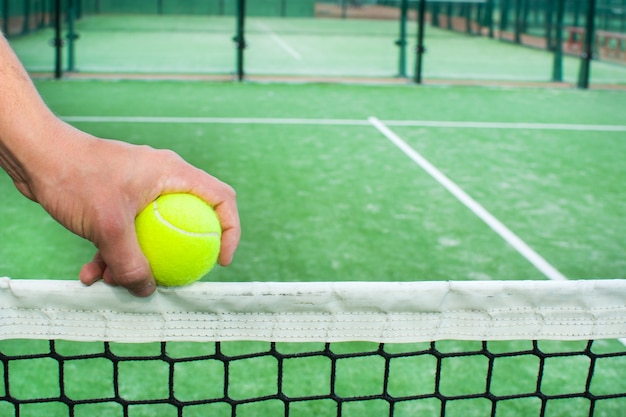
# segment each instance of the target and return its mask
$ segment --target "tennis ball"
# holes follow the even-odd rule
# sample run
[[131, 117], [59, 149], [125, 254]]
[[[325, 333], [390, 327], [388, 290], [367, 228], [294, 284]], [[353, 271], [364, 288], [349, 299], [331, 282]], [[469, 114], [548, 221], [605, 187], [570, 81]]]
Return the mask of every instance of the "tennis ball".
[[209, 272], [216, 263], [220, 249], [221, 227], [216, 213], [206, 202], [191, 194], [167, 194], [159, 197], [139, 213], [135, 220], [136, 233], [141, 249], [148, 260], [157, 284], [165, 286], [177, 286], [189, 284], [200, 279]]

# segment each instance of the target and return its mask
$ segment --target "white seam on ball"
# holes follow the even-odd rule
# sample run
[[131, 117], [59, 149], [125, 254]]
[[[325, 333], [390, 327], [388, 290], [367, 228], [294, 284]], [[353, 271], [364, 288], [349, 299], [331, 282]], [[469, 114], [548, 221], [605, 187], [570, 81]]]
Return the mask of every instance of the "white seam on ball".
[[166, 226], [178, 232], [189, 236], [210, 237], [219, 237], [220, 234], [217, 232], [209, 232], [205, 233], [193, 232], [182, 229], [172, 224], [163, 217], [160, 213], [158, 209], [158, 204], [156, 200], [153, 203], [154, 212], [158, 220]]

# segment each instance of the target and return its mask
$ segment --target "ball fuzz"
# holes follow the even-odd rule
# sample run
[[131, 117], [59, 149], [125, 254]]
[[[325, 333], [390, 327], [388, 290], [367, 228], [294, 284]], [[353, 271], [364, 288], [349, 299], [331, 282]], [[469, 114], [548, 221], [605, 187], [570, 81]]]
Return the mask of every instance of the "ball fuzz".
[[209, 272], [216, 263], [220, 250], [221, 227], [215, 211], [205, 202], [192, 194], [167, 194], [159, 197], [138, 214], [135, 220], [136, 232], [140, 246], [150, 265], [157, 284], [165, 286], [177, 286], [189, 284], [200, 279]]

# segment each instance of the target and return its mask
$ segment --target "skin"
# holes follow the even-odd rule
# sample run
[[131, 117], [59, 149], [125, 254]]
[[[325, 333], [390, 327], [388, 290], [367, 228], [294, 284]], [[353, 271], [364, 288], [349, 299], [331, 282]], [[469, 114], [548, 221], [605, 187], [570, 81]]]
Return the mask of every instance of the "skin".
[[97, 249], [94, 259], [82, 266], [79, 276], [82, 283], [90, 285], [101, 279], [111, 285], [123, 286], [137, 296], [148, 296], [154, 292], [156, 287], [149, 265], [138, 244], [133, 220], [141, 210], [160, 195], [171, 193], [193, 193], [215, 208], [223, 229], [219, 265], [230, 265], [239, 242], [241, 232], [235, 192], [231, 187], [205, 172], [189, 164], [174, 152], [95, 137], [71, 126], [56, 117], [44, 103], [25, 70], [3, 36], [0, 37], [0, 164], [12, 179], [17, 189], [26, 197], [38, 203], [55, 219], [70, 231], [93, 242]]

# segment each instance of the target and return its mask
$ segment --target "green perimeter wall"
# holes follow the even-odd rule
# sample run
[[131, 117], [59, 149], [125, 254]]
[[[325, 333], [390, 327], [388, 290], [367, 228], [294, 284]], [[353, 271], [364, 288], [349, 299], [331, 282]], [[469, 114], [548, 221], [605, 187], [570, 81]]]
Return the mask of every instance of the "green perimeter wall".
[[[54, 8], [54, 4], [53, 0], [0, 0], [0, 30], [7, 36], [25, 34], [51, 25]], [[67, 0], [61, 0], [61, 6], [63, 10], [66, 8]]]
[[[53, 0], [0, 0], [0, 19], [5, 17], [4, 10], [8, 11], [8, 17], [21, 17], [28, 14], [30, 16], [39, 13], [51, 11], [53, 6]], [[66, 4], [67, 0], [62, 0], [62, 6]]]
[[[112, 0], [74, 0], [81, 2], [81, 13], [86, 14], [95, 14], [99, 13], [108, 14], [126, 13], [141, 14], [182, 14], [205, 15], [235, 15], [237, 8], [237, 0]], [[246, 0], [246, 16], [278, 16], [301, 17], [314, 17], [315, 0]]]

